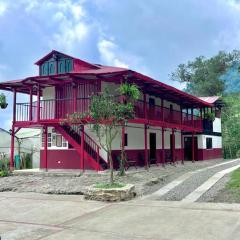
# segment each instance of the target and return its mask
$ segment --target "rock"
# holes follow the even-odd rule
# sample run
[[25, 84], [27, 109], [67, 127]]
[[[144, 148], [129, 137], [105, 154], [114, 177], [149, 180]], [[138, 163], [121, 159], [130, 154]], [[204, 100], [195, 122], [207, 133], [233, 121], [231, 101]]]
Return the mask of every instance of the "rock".
[[119, 188], [111, 188], [107, 189], [101, 188], [95, 188], [94, 186], [90, 186], [85, 193], [84, 197], [88, 200], [105, 201], [113, 202], [130, 200], [136, 196], [135, 190], [135, 186], [131, 184], [127, 184], [126, 186]]
[[157, 184], [161, 181], [163, 181], [163, 178], [158, 177], [154, 177], [156, 178], [153, 178], [146, 182], [145, 185], [150, 186]]

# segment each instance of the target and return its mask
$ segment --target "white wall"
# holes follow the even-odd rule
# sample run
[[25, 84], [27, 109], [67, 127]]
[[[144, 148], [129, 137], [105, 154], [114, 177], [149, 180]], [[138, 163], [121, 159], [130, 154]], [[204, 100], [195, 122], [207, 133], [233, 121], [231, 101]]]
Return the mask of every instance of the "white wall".
[[217, 132], [221, 133], [221, 119], [219, 118], [215, 118], [215, 120], [213, 122], [213, 132]]
[[222, 148], [222, 137], [220, 136], [203, 135], [202, 135], [197, 135], [198, 139], [198, 148], [201, 149], [206, 149], [206, 138], [212, 138], [212, 147], [215, 148]]

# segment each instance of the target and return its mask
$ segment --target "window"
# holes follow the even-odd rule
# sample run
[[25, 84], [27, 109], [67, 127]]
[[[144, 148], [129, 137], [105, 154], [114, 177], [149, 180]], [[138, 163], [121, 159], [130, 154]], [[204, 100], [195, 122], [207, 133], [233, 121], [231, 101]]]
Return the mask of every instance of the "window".
[[55, 74], [55, 62], [50, 62], [49, 65], [49, 75]]
[[208, 149], [212, 149], [212, 138], [206, 138], [206, 148]]
[[57, 134], [56, 137], [56, 146], [58, 147], [62, 147], [62, 136]]
[[124, 135], [124, 146], [128, 146], [128, 134], [126, 132]]
[[[49, 133], [47, 134], [48, 146], [49, 147], [53, 146], [52, 145], [52, 135], [53, 134]], [[44, 148], [44, 133], [42, 133], [42, 148]]]
[[66, 72], [68, 72], [72, 71], [72, 60], [70, 59], [66, 59]]

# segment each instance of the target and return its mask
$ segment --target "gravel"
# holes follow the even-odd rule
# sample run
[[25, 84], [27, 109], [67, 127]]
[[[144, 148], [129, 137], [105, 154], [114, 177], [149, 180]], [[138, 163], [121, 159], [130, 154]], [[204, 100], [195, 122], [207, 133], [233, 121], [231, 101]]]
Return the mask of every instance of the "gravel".
[[[88, 172], [82, 175], [69, 175], [65, 176], [61, 174], [53, 174], [35, 173], [32, 175], [16, 175], [0, 178], [0, 191], [33, 192], [52, 194], [83, 194], [86, 192], [86, 188], [96, 183], [109, 182], [109, 172], [102, 173]], [[175, 166], [168, 165], [164, 168], [161, 166], [153, 166], [147, 171], [142, 168], [128, 170], [126, 176], [120, 177], [115, 174], [115, 178], [117, 182], [134, 184], [138, 196], [149, 194], [157, 190], [186, 172], [193, 171], [223, 162], [225, 160], [208, 160], [210, 161], [187, 162], [183, 165], [180, 163]]]
[[229, 181], [230, 177], [231, 174], [227, 174], [222, 178], [215, 184], [205, 193], [198, 199], [198, 202], [215, 202], [216, 196], [218, 196], [225, 187], [226, 183]]
[[239, 161], [220, 166], [210, 169], [208, 169], [198, 173], [196, 173], [192, 176], [179, 185], [174, 188], [166, 194], [163, 196], [159, 198], [159, 200], [168, 201], [179, 201], [186, 197], [186, 196], [192, 192], [207, 180], [216, 173], [227, 168], [234, 166], [238, 164], [239, 164], [240, 160]]

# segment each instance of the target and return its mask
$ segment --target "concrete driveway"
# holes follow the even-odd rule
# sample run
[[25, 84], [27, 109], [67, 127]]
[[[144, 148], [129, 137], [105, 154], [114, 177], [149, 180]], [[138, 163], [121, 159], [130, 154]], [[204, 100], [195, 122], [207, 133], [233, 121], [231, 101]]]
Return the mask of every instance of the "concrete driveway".
[[89, 201], [84, 201], [81, 196], [46, 195], [33, 193], [25, 193], [3, 192], [0, 195], [0, 234], [2, 240], [15, 239], [34, 240], [38, 239], [49, 240], [63, 239], [72, 240], [78, 239], [89, 240], [125, 240], [141, 239], [164, 240], [170, 239], [183, 240], [199, 239], [208, 240], [239, 239], [240, 233], [240, 205], [230, 204], [198, 203], [164, 202], [138, 199], [130, 202], [111, 204]]

